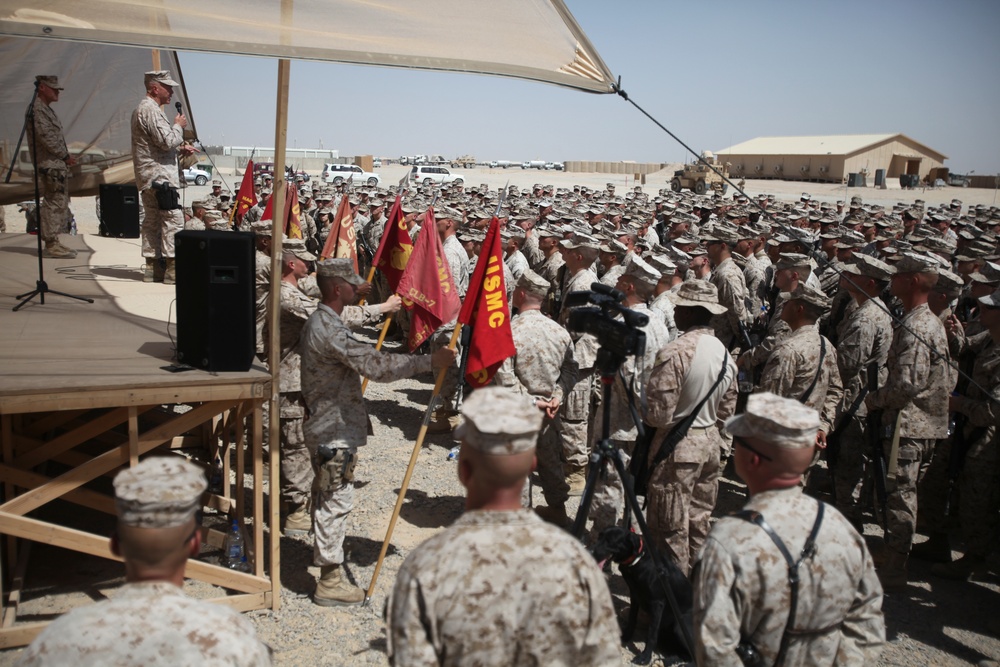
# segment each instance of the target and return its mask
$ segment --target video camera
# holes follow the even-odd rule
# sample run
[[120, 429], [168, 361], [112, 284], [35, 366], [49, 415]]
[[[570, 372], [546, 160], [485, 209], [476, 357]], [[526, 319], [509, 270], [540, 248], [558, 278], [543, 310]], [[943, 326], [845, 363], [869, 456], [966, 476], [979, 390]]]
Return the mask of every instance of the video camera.
[[[646, 335], [638, 329], [649, 322], [648, 315], [626, 308], [620, 304], [625, 295], [612, 287], [595, 282], [589, 291], [576, 291], [566, 295], [565, 308], [573, 308], [568, 317], [567, 328], [573, 332], [590, 334], [596, 338], [601, 349], [598, 355], [598, 370], [604, 373], [614, 373], [627, 356], [641, 356], [645, 354]], [[602, 362], [614, 363], [614, 367], [609, 372]]]

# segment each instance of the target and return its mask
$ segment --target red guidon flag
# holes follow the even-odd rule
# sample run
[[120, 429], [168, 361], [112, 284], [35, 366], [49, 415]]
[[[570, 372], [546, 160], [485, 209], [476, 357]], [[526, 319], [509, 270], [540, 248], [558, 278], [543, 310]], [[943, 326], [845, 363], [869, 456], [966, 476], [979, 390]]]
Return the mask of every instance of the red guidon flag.
[[396, 290], [406, 307], [411, 313], [411, 323], [408, 344], [411, 352], [417, 349], [442, 323], [454, 320], [460, 308], [461, 302], [437, 232], [432, 207], [426, 213], [422, 229]]
[[510, 325], [510, 313], [507, 300], [503, 269], [504, 259], [501, 241], [499, 220], [494, 216], [490, 224], [458, 318], [463, 325], [472, 327], [468, 349], [465, 379], [475, 388], [488, 385], [502, 362], [516, 353]]
[[248, 210], [257, 204], [258, 200], [255, 193], [253, 183], [254, 164], [252, 160], [249, 160], [238, 192], [236, 201], [235, 220], [237, 228]]
[[414, 248], [401, 207], [401, 195], [397, 195], [395, 202], [390, 211], [383, 235], [373, 261], [373, 265], [377, 267], [384, 275], [392, 292], [396, 292], [404, 271], [413, 252]]
[[[284, 211], [283, 222], [283, 232], [287, 238], [302, 239], [303, 235], [300, 224], [300, 210], [297, 193], [294, 187], [286, 184], [286, 188], [285, 199], [283, 207]], [[261, 221], [273, 220], [273, 203], [274, 199], [272, 195], [268, 200], [264, 210], [262, 214]]]
[[344, 192], [341, 197], [336, 213], [330, 227], [328, 235], [321, 253], [321, 259], [338, 258], [350, 258], [353, 262], [355, 274], [359, 271], [358, 262], [356, 232], [354, 226], [354, 213], [350, 205], [348, 193]]

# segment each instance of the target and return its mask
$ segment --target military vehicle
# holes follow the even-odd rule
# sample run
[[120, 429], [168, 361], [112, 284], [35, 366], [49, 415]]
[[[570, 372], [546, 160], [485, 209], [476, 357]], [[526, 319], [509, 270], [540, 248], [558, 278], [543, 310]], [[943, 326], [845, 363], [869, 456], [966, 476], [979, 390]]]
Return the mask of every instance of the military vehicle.
[[[675, 192], [679, 192], [685, 188], [693, 191], [699, 195], [705, 194], [709, 189], [717, 191], [724, 195], [729, 187], [720, 176], [706, 166], [702, 161], [691, 164], [685, 165], [683, 169], [676, 170], [670, 184], [671, 189]], [[728, 169], [731, 163], [720, 163], [710, 151], [705, 151], [701, 154], [702, 158], [728, 178]]]

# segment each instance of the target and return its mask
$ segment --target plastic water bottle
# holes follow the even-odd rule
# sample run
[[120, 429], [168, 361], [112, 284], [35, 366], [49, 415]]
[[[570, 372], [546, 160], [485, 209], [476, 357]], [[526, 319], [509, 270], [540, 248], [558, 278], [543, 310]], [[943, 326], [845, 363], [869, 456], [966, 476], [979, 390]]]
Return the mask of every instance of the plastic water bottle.
[[232, 522], [231, 529], [225, 538], [223, 551], [224, 565], [230, 569], [237, 570], [242, 570], [246, 565], [246, 556], [244, 539], [239, 526], [238, 520], [234, 519]]
[[460, 447], [455, 445], [449, 452], [447, 456], [447, 460], [451, 461], [455, 461], [458, 459]]

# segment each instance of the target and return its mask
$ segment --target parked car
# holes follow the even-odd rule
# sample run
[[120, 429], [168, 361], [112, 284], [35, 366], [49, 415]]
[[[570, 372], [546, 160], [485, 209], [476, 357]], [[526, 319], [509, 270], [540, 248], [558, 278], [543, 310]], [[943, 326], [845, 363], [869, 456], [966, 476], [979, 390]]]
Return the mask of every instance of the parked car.
[[948, 185], [955, 187], [969, 187], [970, 181], [971, 180], [968, 175], [951, 173], [948, 177]]
[[560, 162], [545, 162], [543, 169], [546, 170], [555, 170], [560, 171], [564, 170], [564, 164]]
[[445, 184], [449, 183], [464, 184], [465, 176], [458, 173], [452, 173], [448, 168], [440, 166], [424, 165], [416, 165], [412, 167], [410, 174], [410, 180], [414, 182], [418, 182], [424, 185], [429, 185], [433, 183]]
[[376, 173], [370, 172], [366, 172], [357, 165], [327, 163], [324, 168], [322, 176], [323, 181], [330, 184], [339, 185], [345, 181], [353, 178], [354, 185], [366, 185], [372, 187], [378, 186], [380, 182], [380, 176]]
[[183, 175], [186, 183], [192, 182], [200, 186], [204, 185], [211, 179], [211, 174], [205, 170], [194, 167], [183, 170]]
[[375, 158], [373, 161], [373, 168], [381, 168], [382, 166], [382, 162], [380, 158]]

